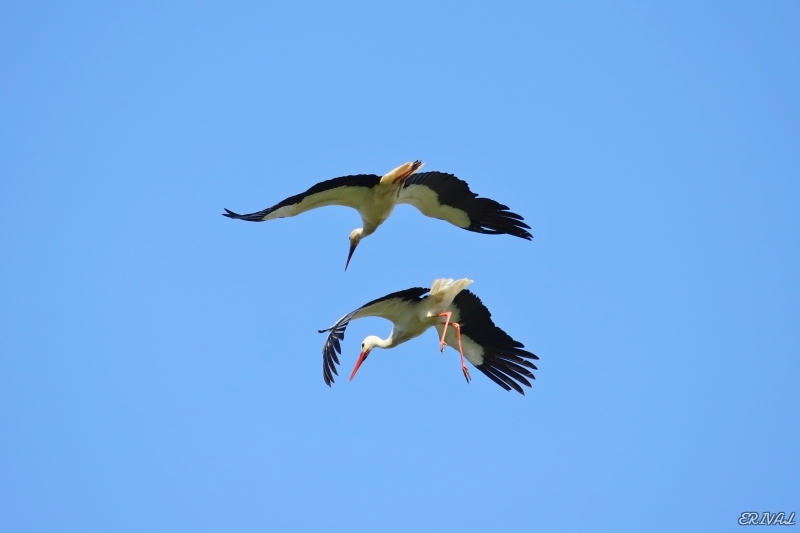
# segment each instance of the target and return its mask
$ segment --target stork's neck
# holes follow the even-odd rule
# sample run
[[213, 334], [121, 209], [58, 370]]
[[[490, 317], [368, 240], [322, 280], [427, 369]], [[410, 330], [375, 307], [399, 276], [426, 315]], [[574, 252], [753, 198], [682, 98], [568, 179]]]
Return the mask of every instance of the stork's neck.
[[384, 348], [382, 349], [390, 348], [394, 346], [394, 341], [393, 339], [394, 335], [392, 331], [387, 339], [382, 339], [378, 338], [375, 343], [375, 347]]
[[376, 344], [383, 348], [391, 348], [399, 345], [421, 334], [428, 327], [425, 327], [419, 330], [410, 330], [397, 324], [395, 324], [386, 340], [380, 340], [380, 344]]

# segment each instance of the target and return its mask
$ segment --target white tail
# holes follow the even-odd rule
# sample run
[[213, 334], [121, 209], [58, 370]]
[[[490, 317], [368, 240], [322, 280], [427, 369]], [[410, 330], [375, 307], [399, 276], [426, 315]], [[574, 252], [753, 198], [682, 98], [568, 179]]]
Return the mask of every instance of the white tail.
[[430, 297], [437, 297], [441, 299], [447, 298], [451, 300], [461, 291], [474, 281], [466, 278], [457, 280], [441, 278], [433, 281], [430, 292]]

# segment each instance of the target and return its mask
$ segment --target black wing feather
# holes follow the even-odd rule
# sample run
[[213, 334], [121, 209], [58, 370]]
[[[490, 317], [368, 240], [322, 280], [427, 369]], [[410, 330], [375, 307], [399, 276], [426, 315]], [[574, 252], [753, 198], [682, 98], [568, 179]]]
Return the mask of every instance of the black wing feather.
[[463, 290], [455, 298], [452, 305], [458, 308], [461, 332], [483, 348], [483, 363], [475, 367], [506, 390], [514, 389], [521, 394], [525, 394], [520, 384], [530, 387], [530, 382], [525, 378], [536, 379], [528, 369], [538, 369], [528, 360], [539, 360], [536, 355], [525, 350], [523, 344], [515, 340], [494, 324], [489, 311], [477, 296], [469, 290]]
[[467, 214], [470, 224], [466, 229], [470, 231], [487, 234], [508, 234], [529, 240], [533, 237], [527, 230], [531, 228], [523, 222], [523, 217], [510, 211], [508, 207], [488, 198], [480, 198], [470, 190], [467, 183], [451, 174], [433, 171], [415, 174], [406, 180], [404, 188], [414, 185], [423, 185], [434, 191], [438, 196], [439, 203], [461, 210]]
[[341, 354], [341, 346], [340, 342], [344, 340], [345, 331], [349, 323], [359, 311], [380, 302], [391, 299], [399, 299], [405, 301], [421, 301], [430, 290], [429, 288], [412, 288], [392, 293], [369, 302], [343, 317], [330, 328], [323, 330], [319, 330], [319, 333], [330, 332], [323, 347], [323, 377], [326, 384], [330, 387], [334, 381], [333, 375], [339, 375], [335, 367], [340, 363], [337, 354]]
[[344, 335], [346, 328], [356, 311], [354, 311], [343, 317], [332, 327], [328, 330], [321, 330], [320, 332], [330, 331], [323, 348], [323, 378], [329, 387], [334, 381], [333, 375], [338, 375], [336, 367], [340, 363], [337, 354], [341, 353], [340, 341], [344, 339]]
[[274, 211], [280, 208], [300, 203], [305, 198], [314, 194], [341, 187], [361, 187], [372, 188], [380, 181], [380, 177], [376, 175], [350, 175], [331, 179], [315, 184], [305, 192], [292, 196], [269, 208], [257, 212], [246, 214], [238, 214], [227, 209], [223, 216], [230, 218], [258, 222], [263, 221], [263, 219]]

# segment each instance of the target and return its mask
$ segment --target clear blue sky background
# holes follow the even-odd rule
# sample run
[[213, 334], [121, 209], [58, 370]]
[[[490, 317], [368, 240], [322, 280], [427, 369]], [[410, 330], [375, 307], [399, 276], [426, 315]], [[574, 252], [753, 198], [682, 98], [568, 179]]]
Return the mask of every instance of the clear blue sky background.
[[[800, 5], [796, 2], [614, 2], [607, 5], [409, 1], [392, 5], [373, 2], [293, 3], [2, 3], [0, 16], [0, 531], [737, 531], [741, 511], [800, 511], [800, 214]], [[505, 392], [476, 371], [466, 386], [455, 350], [439, 354], [433, 331], [391, 351], [374, 352], [352, 383], [341, 378], [330, 390], [322, 381], [320, 329], [371, 299], [403, 288], [428, 285], [435, 277], [469, 277], [499, 325], [541, 357], [537, 381], [525, 397]], [[480, 194], [508, 204], [531, 224], [535, 240], [477, 235], [422, 216], [406, 205], [359, 248], [349, 271], [343, 272], [349, 232], [361, 222], [351, 209], [331, 208], [259, 225], [222, 218], [222, 209], [261, 210], [324, 179], [352, 173], [381, 173], [415, 158], [465, 179]], [[344, 346], [342, 373], [350, 373], [363, 336], [389, 333], [390, 323], [370, 318], [351, 324]]]

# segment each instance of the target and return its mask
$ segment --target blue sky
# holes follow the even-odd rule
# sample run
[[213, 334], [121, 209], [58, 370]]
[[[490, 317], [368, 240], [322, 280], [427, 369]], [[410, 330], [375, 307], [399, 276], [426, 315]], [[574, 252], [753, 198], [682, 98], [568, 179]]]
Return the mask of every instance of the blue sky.
[[[0, 276], [0, 529], [7, 531], [737, 531], [741, 511], [800, 511], [800, 347], [800, 171], [800, 7], [794, 2], [533, 3], [413, 2], [397, 3], [3, 3], [0, 7]], [[477, 371], [466, 386], [454, 350], [439, 354], [433, 331], [390, 351], [374, 352], [353, 382], [322, 383], [322, 329], [369, 300], [400, 289], [428, 285], [436, 277], [469, 277], [499, 325], [541, 358], [536, 383], [525, 397], [503, 391]], [[464, 179], [480, 194], [508, 204], [531, 224], [534, 241], [473, 234], [425, 217], [406, 205], [359, 248], [344, 274], [349, 232], [361, 223], [355, 211], [335, 207], [258, 225], [220, 217], [223, 206], [240, 212], [263, 209], [324, 179], [352, 173], [381, 173], [414, 158]], [[389, 334], [389, 322], [367, 318], [351, 324], [343, 348], [342, 373], [349, 374], [364, 336]]]

